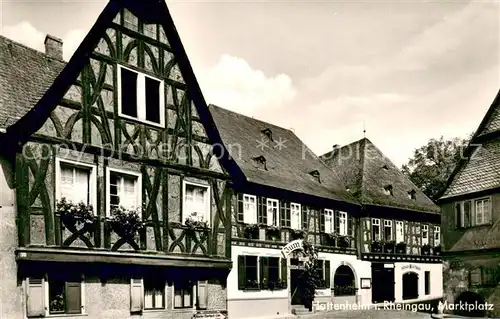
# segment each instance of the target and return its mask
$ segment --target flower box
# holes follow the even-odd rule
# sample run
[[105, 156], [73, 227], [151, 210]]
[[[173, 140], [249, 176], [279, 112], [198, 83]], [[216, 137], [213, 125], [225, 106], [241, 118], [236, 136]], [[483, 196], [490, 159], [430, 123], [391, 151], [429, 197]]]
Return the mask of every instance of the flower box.
[[406, 254], [406, 250], [407, 244], [404, 242], [400, 242], [396, 244], [396, 253], [399, 254]]
[[129, 240], [133, 240], [137, 235], [144, 227], [144, 224], [140, 216], [138, 209], [127, 209], [123, 207], [118, 207], [111, 210], [111, 218], [109, 222], [112, 229], [116, 234], [122, 238]]
[[381, 253], [382, 251], [382, 243], [378, 241], [372, 241], [371, 246], [370, 245], [371, 252], [377, 253]]
[[260, 235], [260, 229], [258, 225], [256, 224], [245, 224], [243, 231], [244, 238], [249, 239], [259, 239]]

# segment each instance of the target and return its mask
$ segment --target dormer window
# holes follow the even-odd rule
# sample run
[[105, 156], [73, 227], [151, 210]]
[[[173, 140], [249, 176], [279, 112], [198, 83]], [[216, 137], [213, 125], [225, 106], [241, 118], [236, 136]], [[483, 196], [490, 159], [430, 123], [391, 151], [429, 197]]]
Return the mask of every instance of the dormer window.
[[266, 161], [266, 160], [264, 156], [260, 156], [253, 158], [253, 159], [256, 164], [257, 164], [258, 168], [262, 169], [267, 170]]
[[319, 182], [320, 182], [320, 172], [318, 170], [314, 170], [308, 173]]
[[147, 123], [152, 125], [164, 127], [165, 116], [164, 109], [164, 82], [159, 79], [153, 77], [119, 65], [118, 68], [118, 108], [120, 116], [126, 118]]
[[388, 195], [392, 196], [393, 194], [393, 189], [392, 185], [388, 185], [384, 187], [384, 192], [387, 196]]
[[389, 168], [386, 164], [381, 167], [385, 170], [388, 170]]
[[349, 192], [351, 191], [349, 190], [351, 190], [349, 186], [346, 186], [346, 191]]
[[272, 135], [272, 131], [268, 128], [265, 129], [261, 131], [263, 135], [264, 134], [270, 141], [273, 141]]
[[416, 191], [414, 190], [412, 190], [408, 192], [408, 195], [409, 199], [415, 200], [416, 198]]

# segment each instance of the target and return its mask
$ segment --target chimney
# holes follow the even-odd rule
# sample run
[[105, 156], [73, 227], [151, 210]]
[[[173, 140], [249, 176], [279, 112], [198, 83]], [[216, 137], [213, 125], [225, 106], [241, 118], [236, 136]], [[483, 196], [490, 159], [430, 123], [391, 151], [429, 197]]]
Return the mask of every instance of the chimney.
[[341, 146], [337, 144], [334, 144], [333, 146], [333, 150], [335, 150], [339, 148]]
[[62, 60], [63, 60], [63, 43], [62, 39], [55, 37], [51, 35], [47, 34], [44, 44], [45, 44], [45, 53], [50, 56], [57, 59]]

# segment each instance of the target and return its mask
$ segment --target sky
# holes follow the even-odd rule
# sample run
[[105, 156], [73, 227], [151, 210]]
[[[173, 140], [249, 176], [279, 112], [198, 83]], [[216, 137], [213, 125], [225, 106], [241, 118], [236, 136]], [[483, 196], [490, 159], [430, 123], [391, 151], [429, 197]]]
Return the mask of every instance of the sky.
[[[329, 152], [334, 144], [343, 145], [367, 137], [398, 166], [405, 164], [416, 148], [423, 145], [431, 138], [465, 137], [476, 129], [500, 88], [500, 1], [404, 1], [360, 0], [346, 1], [241, 1], [184, 0], [167, 2], [177, 28], [207, 102], [291, 129], [318, 155]], [[0, 34], [42, 51], [45, 34], [51, 34], [63, 39], [65, 60], [69, 58], [106, 4], [105, 0], [72, 1], [50, 1], [0, 0]]]

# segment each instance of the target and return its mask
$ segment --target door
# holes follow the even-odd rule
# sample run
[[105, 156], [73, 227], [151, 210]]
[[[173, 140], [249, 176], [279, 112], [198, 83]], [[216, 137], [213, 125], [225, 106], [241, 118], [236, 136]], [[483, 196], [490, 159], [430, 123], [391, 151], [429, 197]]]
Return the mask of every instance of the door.
[[372, 303], [381, 303], [385, 301], [393, 302], [395, 299], [394, 295], [395, 295], [394, 265], [392, 264], [376, 263], [372, 263]]
[[303, 305], [300, 292], [298, 288], [299, 284], [300, 278], [303, 272], [303, 270], [290, 268], [290, 274], [291, 286], [290, 284], [291, 290], [291, 295], [292, 293], [291, 300], [291, 304], [294, 305]]
[[409, 272], [402, 275], [402, 286], [403, 294], [402, 296], [403, 300], [413, 299], [417, 299], [419, 295], [418, 289], [419, 283], [419, 277], [417, 273], [411, 272]]

